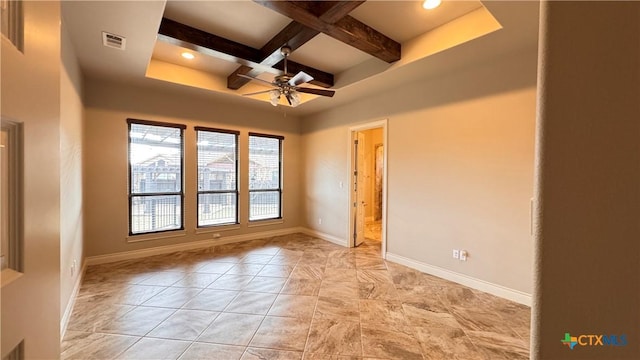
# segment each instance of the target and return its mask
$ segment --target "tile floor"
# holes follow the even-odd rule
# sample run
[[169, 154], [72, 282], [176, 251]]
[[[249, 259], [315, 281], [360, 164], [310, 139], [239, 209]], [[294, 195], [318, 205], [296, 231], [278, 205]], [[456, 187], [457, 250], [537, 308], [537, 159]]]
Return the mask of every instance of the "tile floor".
[[530, 311], [527, 307], [380, 259], [379, 242], [368, 241], [356, 249], [349, 249], [301, 234], [290, 235], [88, 267], [61, 347], [63, 359], [339, 359], [489, 359], [528, 359]]

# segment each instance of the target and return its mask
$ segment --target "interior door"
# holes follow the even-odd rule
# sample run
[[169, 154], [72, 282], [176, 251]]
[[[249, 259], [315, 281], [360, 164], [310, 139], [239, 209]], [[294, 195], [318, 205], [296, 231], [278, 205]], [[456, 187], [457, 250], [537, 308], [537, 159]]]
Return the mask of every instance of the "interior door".
[[357, 131], [354, 142], [354, 157], [355, 161], [354, 168], [354, 182], [355, 200], [354, 205], [355, 209], [354, 214], [354, 235], [353, 233], [354, 246], [357, 246], [364, 242], [365, 236], [365, 208], [366, 204], [365, 199], [365, 146], [365, 137], [363, 133]]

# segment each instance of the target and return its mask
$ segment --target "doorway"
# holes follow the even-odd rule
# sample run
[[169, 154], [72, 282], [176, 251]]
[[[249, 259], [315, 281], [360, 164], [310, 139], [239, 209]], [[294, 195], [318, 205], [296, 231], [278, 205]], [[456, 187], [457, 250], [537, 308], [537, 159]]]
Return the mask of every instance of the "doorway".
[[351, 193], [349, 205], [350, 221], [349, 233], [351, 236], [350, 247], [361, 246], [376, 247], [384, 259], [386, 251], [386, 190], [387, 156], [386, 133], [387, 121], [384, 120], [350, 128], [350, 146], [351, 152], [350, 157], [351, 163], [349, 176], [351, 185]]

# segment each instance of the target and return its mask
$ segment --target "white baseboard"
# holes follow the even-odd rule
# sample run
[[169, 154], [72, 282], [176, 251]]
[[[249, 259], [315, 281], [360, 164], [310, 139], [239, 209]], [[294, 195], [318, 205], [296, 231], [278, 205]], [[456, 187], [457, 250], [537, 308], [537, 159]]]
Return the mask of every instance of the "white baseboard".
[[510, 300], [524, 305], [531, 306], [532, 302], [532, 298], [531, 294], [526, 293], [482, 280], [472, 277], [439, 267], [431, 265], [388, 252], [386, 254], [386, 260], [394, 262], [420, 271], [432, 275], [448, 280]]
[[66, 332], [67, 327], [71, 317], [75, 303], [86, 269], [87, 264], [85, 260], [76, 279], [72, 293], [66, 306], [60, 322], [60, 338], [63, 339]]
[[225, 236], [218, 239], [196, 241], [178, 244], [161, 246], [145, 249], [135, 250], [110, 254], [86, 257], [85, 261], [87, 265], [93, 265], [147, 257], [157, 255], [165, 254], [180, 251], [191, 250], [232, 243], [258, 239], [304, 232], [304, 228], [296, 227], [284, 229], [260, 232], [230, 236]]
[[324, 233], [320, 232], [319, 231], [307, 228], [302, 228], [300, 232], [301, 232], [307, 235], [316, 237], [330, 242], [341, 246], [348, 247], [348, 245], [347, 240]]

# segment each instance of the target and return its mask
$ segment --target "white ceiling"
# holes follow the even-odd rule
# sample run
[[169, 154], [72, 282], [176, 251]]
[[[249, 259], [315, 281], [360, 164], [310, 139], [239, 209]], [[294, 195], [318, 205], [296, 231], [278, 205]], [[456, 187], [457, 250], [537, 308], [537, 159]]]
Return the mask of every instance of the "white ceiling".
[[[239, 65], [199, 54], [191, 62], [179, 56], [185, 49], [155, 40], [162, 16], [258, 49], [289, 23], [290, 19], [251, 1], [226, 1], [67, 1], [62, 4], [63, 23], [73, 42], [83, 71], [88, 78], [104, 78], [181, 91], [192, 91], [203, 96], [233, 98], [241, 104], [255, 105], [256, 100], [238, 96], [250, 90], [261, 90], [259, 84], [251, 84], [237, 91], [226, 90], [226, 77], [236, 69]], [[294, 114], [304, 115], [354, 100], [371, 92], [393, 87], [433, 74], [432, 69], [444, 69], [450, 66], [460, 66], [526, 46], [535, 46], [537, 40], [538, 4], [532, 1], [444, 1], [440, 7], [432, 11], [422, 10], [420, 1], [381, 1], [369, 0], [352, 11], [350, 15], [402, 44], [403, 58], [394, 64], [388, 64], [321, 33], [291, 55], [292, 60], [335, 74], [337, 92], [335, 98], [307, 97], [307, 102], [292, 110]], [[101, 41], [101, 31], [111, 32], [127, 38], [127, 47], [124, 51], [103, 47]], [[181, 82], [172, 80], [180, 69], [194, 73], [193, 69], [216, 81]], [[171, 68], [172, 78], [162, 76], [152, 65], [157, 69]], [[490, 21], [477, 16], [487, 13], [499, 27], [489, 28]], [[179, 85], [198, 87], [191, 90]]]

